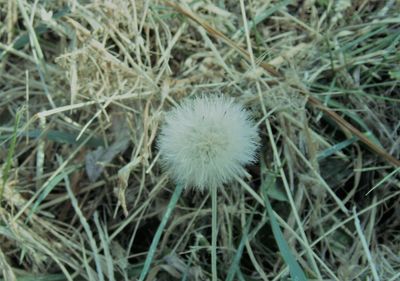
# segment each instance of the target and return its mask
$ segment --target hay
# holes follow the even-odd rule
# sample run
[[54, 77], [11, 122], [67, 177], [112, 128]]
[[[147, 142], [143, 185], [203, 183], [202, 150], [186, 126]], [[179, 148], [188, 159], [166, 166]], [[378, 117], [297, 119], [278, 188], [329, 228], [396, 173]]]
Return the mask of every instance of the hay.
[[[221, 94], [233, 97], [250, 110], [259, 127], [262, 143], [258, 164], [247, 167], [248, 179], [227, 186], [218, 193], [218, 278], [230, 280], [289, 280], [292, 271], [286, 255], [292, 255], [309, 280], [398, 280], [400, 267], [397, 255], [400, 245], [397, 206], [399, 202], [399, 95], [399, 4], [395, 1], [176, 1], [54, 1], [0, 0], [0, 192], [0, 280], [134, 280], [139, 277], [151, 243], [175, 186], [162, 170], [155, 144], [164, 113], [185, 98], [201, 95]], [[211, 200], [203, 194], [186, 190], [179, 200], [158, 246], [146, 280], [211, 280]], [[290, 253], [282, 251], [262, 201], [268, 195]]]

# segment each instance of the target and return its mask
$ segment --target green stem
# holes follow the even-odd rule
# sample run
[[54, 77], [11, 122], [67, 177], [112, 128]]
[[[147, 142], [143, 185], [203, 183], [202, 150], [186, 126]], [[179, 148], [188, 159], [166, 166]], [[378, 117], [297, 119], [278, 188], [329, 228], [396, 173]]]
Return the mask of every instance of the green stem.
[[213, 186], [211, 195], [212, 199], [212, 226], [211, 249], [212, 277], [212, 281], [216, 281], [218, 280], [217, 269], [217, 235], [218, 231], [217, 220], [217, 188]]
[[143, 269], [140, 276], [139, 281], [144, 281], [145, 278], [149, 270], [157, 248], [159, 242], [164, 229], [172, 212], [174, 209], [178, 200], [179, 199], [184, 187], [184, 185], [180, 184], [178, 184], [170, 200], [166, 211], [156, 232], [150, 247], [144, 264]]

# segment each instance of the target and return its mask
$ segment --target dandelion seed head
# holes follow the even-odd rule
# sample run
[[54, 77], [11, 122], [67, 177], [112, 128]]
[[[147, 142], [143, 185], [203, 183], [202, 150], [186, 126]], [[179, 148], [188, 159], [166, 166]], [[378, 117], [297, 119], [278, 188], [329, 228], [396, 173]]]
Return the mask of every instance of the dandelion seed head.
[[203, 190], [205, 188], [215, 188], [232, 180], [234, 175], [243, 176], [245, 172], [243, 166], [255, 161], [258, 144], [258, 132], [251, 119], [249, 114], [241, 105], [234, 103], [233, 99], [221, 96], [211, 97], [203, 97], [187, 100], [166, 114], [165, 124], [162, 128], [158, 143], [163, 165], [177, 183]]

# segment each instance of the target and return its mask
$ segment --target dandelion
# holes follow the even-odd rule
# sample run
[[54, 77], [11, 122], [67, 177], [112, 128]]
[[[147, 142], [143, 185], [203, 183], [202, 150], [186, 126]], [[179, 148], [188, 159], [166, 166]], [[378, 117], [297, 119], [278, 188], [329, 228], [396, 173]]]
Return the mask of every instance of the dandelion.
[[203, 97], [187, 100], [171, 111], [167, 113], [164, 127], [162, 128], [158, 143], [163, 165], [178, 184], [182, 184], [186, 187], [194, 187], [202, 190], [206, 188], [215, 188], [233, 180], [235, 176], [245, 176], [244, 166], [255, 161], [256, 152], [258, 145], [258, 132], [252, 121], [248, 112], [231, 98], [221, 96], [209, 97]]
[[193, 187], [203, 190], [208, 187], [211, 192], [212, 206], [211, 262], [212, 270], [212, 281], [217, 281], [217, 235], [218, 231], [217, 216], [217, 187], [245, 174], [244, 165], [254, 162], [256, 150], [258, 146], [258, 132], [250, 117], [249, 113], [241, 106], [235, 103], [232, 98], [226, 98], [221, 96], [213, 97], [203, 97], [187, 100], [166, 114], [165, 124], [161, 131], [158, 143], [162, 162], [166, 169], [175, 180], [177, 185], [154, 237], [144, 264], [139, 280], [144, 281], [147, 274], [163, 230], [181, 194], [184, 187]]

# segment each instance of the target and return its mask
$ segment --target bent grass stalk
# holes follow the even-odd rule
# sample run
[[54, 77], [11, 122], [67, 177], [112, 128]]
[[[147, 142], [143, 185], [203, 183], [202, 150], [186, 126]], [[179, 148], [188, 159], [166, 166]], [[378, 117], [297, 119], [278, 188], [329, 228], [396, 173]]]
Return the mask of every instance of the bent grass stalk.
[[7, 183], [12, 163], [12, 159], [14, 155], [17, 140], [17, 136], [18, 132], [17, 131], [20, 121], [20, 119], [21, 111], [17, 111], [16, 118], [14, 126], [13, 133], [10, 145], [5, 163], [2, 168], [2, 178], [2, 182], [0, 188], [0, 203], [2, 202], [4, 190]]

